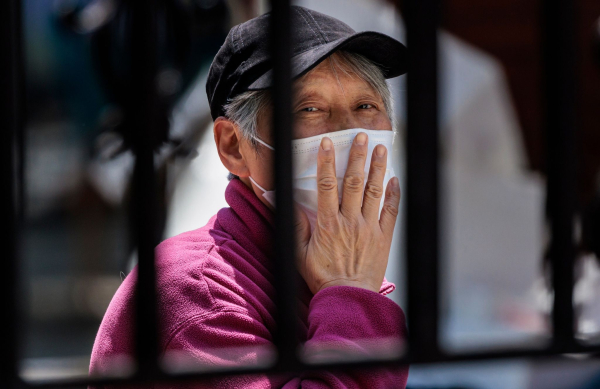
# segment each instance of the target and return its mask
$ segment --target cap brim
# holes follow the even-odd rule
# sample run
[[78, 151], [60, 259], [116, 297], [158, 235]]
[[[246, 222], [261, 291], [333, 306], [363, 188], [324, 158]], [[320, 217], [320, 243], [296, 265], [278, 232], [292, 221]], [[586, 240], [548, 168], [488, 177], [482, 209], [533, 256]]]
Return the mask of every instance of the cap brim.
[[[314, 48], [297, 55], [292, 58], [292, 76], [294, 79], [303, 75], [315, 67], [325, 59], [338, 50], [343, 50], [360, 54], [373, 62], [382, 69], [385, 78], [391, 78], [399, 76], [407, 72], [407, 49], [402, 43], [386, 35], [376, 32], [368, 31], [366, 32], [360, 32], [349, 36]], [[260, 90], [269, 88], [272, 84], [272, 76], [273, 72], [272, 69], [261, 76], [248, 87], [248, 90]]]

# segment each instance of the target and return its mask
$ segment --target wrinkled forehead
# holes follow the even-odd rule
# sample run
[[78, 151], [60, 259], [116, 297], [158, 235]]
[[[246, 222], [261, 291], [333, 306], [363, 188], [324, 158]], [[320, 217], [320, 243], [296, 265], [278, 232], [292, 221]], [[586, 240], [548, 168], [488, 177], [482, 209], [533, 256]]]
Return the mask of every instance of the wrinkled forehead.
[[325, 94], [333, 89], [344, 94], [367, 94], [381, 98], [379, 94], [371, 84], [359, 74], [353, 68], [344, 58], [335, 53], [323, 61], [313, 69], [293, 82], [294, 101], [301, 100], [309, 95], [321, 95]]

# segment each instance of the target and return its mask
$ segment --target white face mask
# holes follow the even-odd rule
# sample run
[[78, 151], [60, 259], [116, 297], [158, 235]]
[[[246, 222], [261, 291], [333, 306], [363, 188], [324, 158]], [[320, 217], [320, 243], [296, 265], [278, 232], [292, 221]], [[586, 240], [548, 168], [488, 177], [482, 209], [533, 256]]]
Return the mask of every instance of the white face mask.
[[[343, 178], [346, 172], [350, 149], [354, 139], [358, 133], [363, 132], [368, 135], [368, 152], [365, 167], [365, 185], [373, 150], [378, 144], [383, 144], [387, 150], [387, 166], [383, 184], [384, 192], [390, 179], [395, 176], [392, 166], [392, 148], [394, 137], [394, 131], [370, 130], [356, 128], [324, 134], [292, 141], [293, 163], [293, 185], [294, 199], [306, 213], [310, 222], [313, 231], [317, 215], [317, 157], [322, 138], [327, 137], [332, 140], [335, 153], [336, 175], [338, 183], [339, 200], [341, 204]], [[249, 177], [252, 182], [263, 192], [263, 196], [271, 205], [275, 206], [275, 191], [268, 191], [257, 184], [255, 180]], [[256, 138], [258, 142], [272, 150], [275, 148]], [[381, 199], [380, 212], [383, 205], [383, 198]]]

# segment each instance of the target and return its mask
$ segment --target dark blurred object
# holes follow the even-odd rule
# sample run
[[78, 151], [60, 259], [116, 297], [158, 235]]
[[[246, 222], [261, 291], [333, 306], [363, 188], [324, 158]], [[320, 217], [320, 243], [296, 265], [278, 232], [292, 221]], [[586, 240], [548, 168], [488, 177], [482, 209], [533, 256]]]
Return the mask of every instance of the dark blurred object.
[[[192, 82], [196, 83], [201, 68], [207, 68], [224, 40], [229, 28], [229, 10], [225, 0], [157, 0], [152, 9], [154, 30], [143, 32], [148, 42], [156, 42], [146, 63], [141, 66], [132, 65], [133, 51], [141, 49], [133, 45], [135, 7], [139, 4], [132, 0], [58, 0], [54, 9], [59, 28], [66, 34], [70, 35], [70, 41], [78, 43], [91, 53], [88, 63], [93, 68], [97, 84], [105, 94], [102, 104], [95, 107], [91, 116], [93, 132], [90, 142], [92, 158], [87, 170], [88, 177], [94, 189], [107, 204], [116, 207], [124, 203], [129, 191], [130, 177], [133, 170], [136, 136], [133, 131], [139, 127], [139, 120], [132, 115], [138, 105], [149, 93], [153, 95], [153, 109], [145, 114], [152, 117], [150, 128], [142, 125], [141, 134], [149, 140], [156, 154], [155, 162], [157, 169], [164, 172], [165, 163], [173, 158], [189, 157], [197, 145], [199, 126], [173, 126], [172, 114], [178, 101], [188, 96], [186, 89], [192, 89]], [[134, 86], [134, 81], [143, 72], [152, 72], [150, 78], [154, 88], [147, 93]], [[76, 93], [67, 94], [74, 100], [79, 101], [87, 99], [82, 93], [91, 88], [79, 88]]]
[[597, 63], [600, 67], [600, 16], [596, 21], [594, 28], [594, 50]]
[[600, 262], [600, 173], [599, 175], [596, 193], [593, 199], [587, 207], [582, 218], [582, 240], [581, 245], [582, 251], [593, 253]]
[[[583, 226], [582, 243], [583, 249], [593, 253], [600, 262], [600, 172], [598, 172], [597, 177], [595, 196], [587, 207], [583, 217]], [[600, 16], [596, 21], [594, 28], [593, 50], [594, 50], [596, 60], [600, 72]]]
[[[587, 206], [583, 216], [582, 247], [583, 251], [591, 252], [595, 255], [599, 262], [600, 260], [600, 171], [597, 178], [595, 196]], [[600, 71], [600, 16], [595, 23], [593, 31], [593, 49], [595, 56], [595, 58]]]
[[[169, 139], [169, 115], [174, 104], [197, 74], [203, 61], [212, 56], [216, 50], [206, 49], [206, 45], [219, 47], [228, 24], [228, 10], [224, 0], [163, 0], [158, 2], [159, 9], [154, 15], [157, 27], [154, 31], [156, 40], [155, 55], [157, 70], [155, 77], [156, 93], [159, 99], [156, 126], [159, 130], [154, 134], [147, 134], [153, 137], [152, 143], [156, 149]], [[123, 137], [123, 149], [132, 148], [133, 140], [131, 117], [127, 115], [139, 97], [132, 83], [135, 73], [141, 70], [133, 67], [131, 61], [133, 26], [132, 20], [135, 1], [125, 0], [112, 0], [72, 1], [62, 0], [57, 8], [58, 15], [63, 25], [76, 33], [89, 36], [93, 60], [102, 87], [106, 93], [109, 101], [114, 106], [111, 110], [116, 113], [108, 126], [102, 129], [114, 131]]]

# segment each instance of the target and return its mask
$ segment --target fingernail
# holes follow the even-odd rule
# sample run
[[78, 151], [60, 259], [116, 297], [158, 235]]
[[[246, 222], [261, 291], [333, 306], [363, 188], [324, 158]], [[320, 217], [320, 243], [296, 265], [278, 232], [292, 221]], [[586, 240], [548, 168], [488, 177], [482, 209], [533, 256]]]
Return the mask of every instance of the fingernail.
[[330, 150], [332, 145], [332, 141], [327, 137], [325, 137], [322, 139], [321, 146], [324, 151], [328, 151]]
[[364, 133], [359, 133], [356, 137], [356, 141], [357, 145], [361, 145], [361, 146], [365, 144], [367, 140], [367, 135]]
[[399, 181], [397, 177], [394, 177], [391, 179], [392, 183], [392, 187], [394, 191], [399, 191]]
[[381, 145], [378, 145], [376, 148], [376, 155], [379, 157], [383, 157], [385, 154], [386, 149], [385, 146]]

